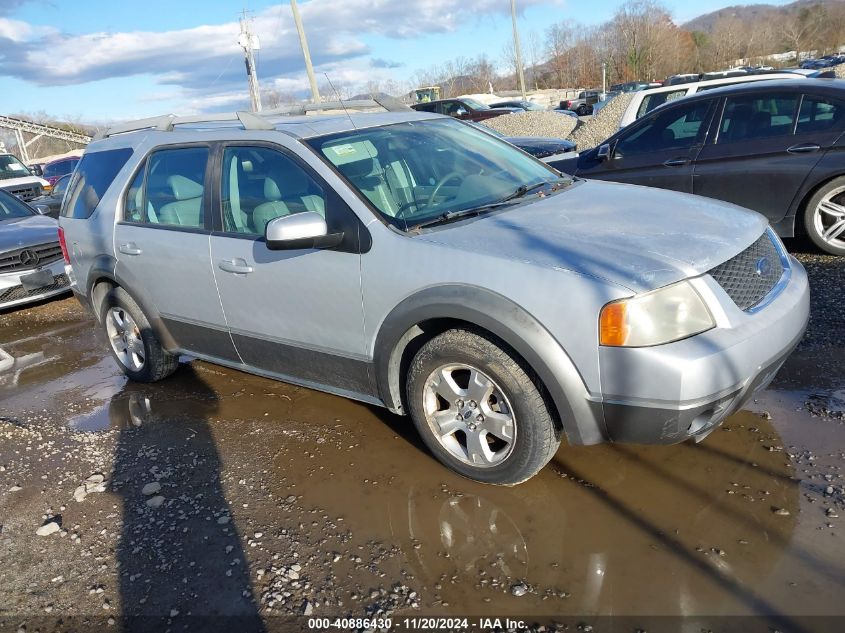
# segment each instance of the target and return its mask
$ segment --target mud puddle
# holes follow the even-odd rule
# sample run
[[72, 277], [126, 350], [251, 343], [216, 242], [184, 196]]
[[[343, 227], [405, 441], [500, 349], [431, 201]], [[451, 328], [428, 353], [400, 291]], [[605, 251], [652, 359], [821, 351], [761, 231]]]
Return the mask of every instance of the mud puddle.
[[[43, 361], [21, 368], [12, 382], [0, 375], [0, 429], [6, 436], [0, 449], [0, 521], [4, 526], [0, 569], [12, 560], [28, 564], [25, 576], [0, 572], [6, 600], [18, 612], [64, 608], [68, 613], [113, 612], [151, 614], [374, 614], [378, 612], [523, 615], [617, 615], [840, 614], [845, 612], [845, 553], [839, 520], [825, 510], [842, 506], [842, 427], [812, 418], [779, 390], [764, 393], [753, 412], [740, 411], [702, 443], [663, 447], [606, 446], [562, 449], [538, 476], [517, 488], [484, 487], [451, 474], [428, 455], [408, 421], [379, 409], [195, 361], [183, 366], [172, 378], [154, 385], [129, 384], [117, 371], [90, 322], [77, 315], [64, 324], [0, 329], [0, 346], [17, 358], [38, 353]], [[97, 467], [104, 473], [109, 490], [76, 503], [70, 499], [76, 485]], [[60, 513], [69, 537], [47, 542], [33, 532], [52, 513]], [[140, 489], [153, 481], [160, 485], [161, 506], [151, 507]], [[54, 583], [55, 567], [63, 569], [63, 582]], [[33, 441], [20, 428], [40, 434]]]

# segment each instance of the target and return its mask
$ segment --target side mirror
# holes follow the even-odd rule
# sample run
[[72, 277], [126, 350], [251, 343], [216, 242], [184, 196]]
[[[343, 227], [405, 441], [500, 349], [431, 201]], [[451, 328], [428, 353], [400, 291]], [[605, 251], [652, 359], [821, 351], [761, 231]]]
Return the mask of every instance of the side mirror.
[[610, 157], [610, 144], [602, 144], [598, 149], [596, 154], [596, 158], [600, 161], [607, 161]]
[[455, 111], [455, 115], [458, 116], [464, 116], [468, 114], [468, 112], [465, 108], [461, 107]]
[[267, 248], [271, 250], [287, 250], [317, 248], [329, 248], [339, 245], [343, 237], [343, 233], [329, 234], [326, 222], [321, 214], [311, 211], [277, 217], [266, 224], [265, 235]]

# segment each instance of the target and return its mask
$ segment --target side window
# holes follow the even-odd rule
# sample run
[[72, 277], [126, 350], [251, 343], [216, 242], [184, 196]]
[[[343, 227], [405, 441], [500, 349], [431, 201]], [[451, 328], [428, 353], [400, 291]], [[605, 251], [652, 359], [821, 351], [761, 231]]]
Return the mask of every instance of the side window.
[[804, 95], [798, 117], [796, 133], [800, 134], [842, 129], [845, 116], [845, 106], [839, 103], [820, 96]]
[[415, 108], [416, 110], [426, 112], [431, 112], [433, 113], [437, 111], [437, 103], [424, 103], [418, 104]]
[[644, 97], [637, 112], [637, 118], [642, 117], [664, 103], [686, 96], [688, 92], [687, 88], [677, 90], [655, 93]]
[[770, 94], [730, 97], [726, 101], [723, 115], [720, 127], [718, 143], [727, 143], [790, 135], [792, 131], [799, 94]]
[[322, 187], [300, 166], [292, 159], [279, 151], [260, 147], [227, 147], [224, 152], [223, 171], [221, 178], [223, 223], [225, 231], [258, 236], [264, 234], [266, 224], [275, 218], [305, 211], [316, 212], [326, 218], [331, 232], [332, 226], [332, 217], [326, 217], [326, 196]]
[[712, 102], [707, 100], [694, 102], [682, 107], [674, 107], [666, 111], [657, 113], [617, 141], [615, 155], [619, 157], [673, 149], [681, 150], [691, 147], [702, 140], [706, 131], [705, 123]]
[[66, 175], [57, 180], [51, 191], [51, 196], [56, 197], [61, 197], [64, 193], [67, 188], [70, 179], [70, 175]]
[[95, 152], [86, 152], [73, 174], [63, 201], [61, 213], [63, 217], [78, 219], [85, 219], [91, 216], [98, 205], [100, 200], [112, 183], [117, 174], [123, 167], [129, 159], [133, 152], [129, 147], [120, 149]]
[[[139, 172], [127, 193], [125, 219], [153, 224], [199, 228], [204, 228], [203, 198], [205, 182], [205, 175], [209, 151], [207, 147], [192, 147], [156, 151], [148, 158], [146, 171]], [[142, 187], [139, 178], [144, 178]]]
[[452, 116], [457, 116], [460, 109], [466, 110], [467, 109], [461, 102], [455, 101], [449, 101], [441, 103], [441, 108], [442, 114]]

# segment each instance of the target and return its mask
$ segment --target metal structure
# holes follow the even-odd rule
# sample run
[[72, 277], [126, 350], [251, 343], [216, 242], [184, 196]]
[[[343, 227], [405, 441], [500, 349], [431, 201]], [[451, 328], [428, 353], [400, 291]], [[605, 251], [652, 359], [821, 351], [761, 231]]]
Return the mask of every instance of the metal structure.
[[[14, 131], [17, 143], [23, 162], [26, 163], [30, 160], [28, 148], [33, 142], [44, 136], [82, 145], [86, 145], [93, 139], [89, 136], [58, 128], [11, 117], [0, 115], [0, 128], [10, 129]], [[24, 133], [35, 135], [28, 141], [24, 141]]]
[[237, 43], [244, 49], [247, 76], [248, 78], [251, 106], [253, 112], [261, 111], [262, 107], [261, 102], [259, 85], [254, 55], [254, 51], [259, 50], [260, 46], [258, 36], [253, 34], [250, 29], [250, 25], [251, 19], [246, 18], [246, 12], [244, 12], [244, 17], [240, 18], [241, 32]]

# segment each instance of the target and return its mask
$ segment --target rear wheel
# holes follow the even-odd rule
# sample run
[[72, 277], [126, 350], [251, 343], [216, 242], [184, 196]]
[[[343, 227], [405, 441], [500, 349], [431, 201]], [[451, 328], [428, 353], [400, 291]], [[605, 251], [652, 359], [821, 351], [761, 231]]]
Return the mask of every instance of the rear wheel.
[[821, 249], [828, 253], [836, 255], [845, 255], [845, 177], [839, 177], [822, 186], [809, 201], [805, 210], [804, 222], [807, 233], [811, 240]]
[[577, 108], [576, 113], [580, 116], [584, 116], [589, 115], [590, 111], [586, 105], [582, 105]]
[[178, 356], [166, 351], [156, 337], [147, 319], [137, 304], [127, 292], [118, 286], [111, 290], [104, 298], [101, 309], [101, 320], [113, 356], [126, 375], [134, 381], [143, 382], [155, 382], [172, 374], [178, 368]]
[[505, 345], [488, 336], [466, 330], [450, 330], [431, 339], [419, 351], [408, 369], [407, 398], [412, 420], [429, 449], [444, 464], [466, 477], [486, 483], [513, 485], [526, 480], [535, 474], [552, 458], [560, 443], [559, 434], [541, 389]]

